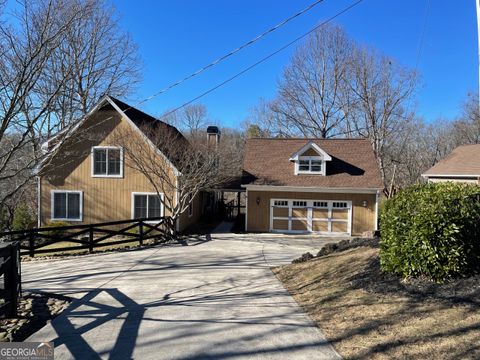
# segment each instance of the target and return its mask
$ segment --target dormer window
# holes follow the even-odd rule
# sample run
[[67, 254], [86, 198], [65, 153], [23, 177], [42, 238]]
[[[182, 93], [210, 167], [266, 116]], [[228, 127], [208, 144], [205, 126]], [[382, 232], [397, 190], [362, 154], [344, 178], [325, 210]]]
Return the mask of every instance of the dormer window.
[[316, 144], [312, 141], [310, 141], [293, 155], [290, 160], [294, 162], [295, 166], [295, 175], [307, 174], [318, 175], [326, 176], [326, 166], [327, 162], [332, 160], [330, 156]]
[[298, 162], [298, 168], [297, 173], [322, 173], [323, 163], [321, 159], [310, 158], [306, 158], [300, 157], [299, 161]]

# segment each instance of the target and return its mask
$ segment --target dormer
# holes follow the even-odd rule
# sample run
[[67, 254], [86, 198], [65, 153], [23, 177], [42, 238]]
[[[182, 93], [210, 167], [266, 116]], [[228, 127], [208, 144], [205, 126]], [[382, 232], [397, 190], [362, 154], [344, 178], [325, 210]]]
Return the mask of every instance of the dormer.
[[312, 141], [310, 141], [294, 154], [291, 156], [290, 161], [293, 161], [295, 165], [294, 169], [296, 175], [308, 174], [311, 175], [319, 175], [326, 176], [326, 166], [327, 162], [332, 160], [331, 156], [329, 155], [322, 149], [316, 144]]

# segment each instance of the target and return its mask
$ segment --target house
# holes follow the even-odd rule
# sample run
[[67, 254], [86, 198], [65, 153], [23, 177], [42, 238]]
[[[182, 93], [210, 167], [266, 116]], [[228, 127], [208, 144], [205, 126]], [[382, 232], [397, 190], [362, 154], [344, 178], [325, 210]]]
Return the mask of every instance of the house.
[[447, 181], [480, 184], [480, 144], [473, 145], [466, 145], [457, 147], [445, 158], [440, 161], [421, 175], [429, 182], [443, 182]]
[[[181, 175], [176, 167], [175, 158], [171, 158], [155, 145], [151, 138], [152, 134], [174, 137], [181, 148], [187, 151], [189, 143], [176, 128], [161, 121], [110, 96], [104, 96], [90, 113], [67, 132], [60, 134], [46, 142], [43, 147], [49, 154], [38, 169], [38, 221], [40, 226], [59, 221], [73, 224], [84, 223], [94, 223], [145, 217], [170, 216], [170, 211], [163, 200], [167, 197], [176, 200], [175, 188], [169, 194], [161, 194], [161, 200], [151, 181], [141, 172], [125, 165], [129, 160], [125, 148], [119, 145], [118, 138], [127, 136], [129, 142], [151, 150], [158, 162], [164, 164], [171, 179], [171, 183], [176, 183]], [[176, 225], [179, 232], [197, 221], [201, 214], [201, 198], [197, 196], [186, 211], [180, 215]]]
[[377, 229], [378, 204], [383, 185], [377, 163], [370, 143], [363, 139], [266, 139], [256, 138], [247, 140], [243, 167], [244, 173], [242, 186], [246, 191], [247, 202], [246, 207], [246, 230], [253, 232], [316, 233], [327, 235], [360, 235]]

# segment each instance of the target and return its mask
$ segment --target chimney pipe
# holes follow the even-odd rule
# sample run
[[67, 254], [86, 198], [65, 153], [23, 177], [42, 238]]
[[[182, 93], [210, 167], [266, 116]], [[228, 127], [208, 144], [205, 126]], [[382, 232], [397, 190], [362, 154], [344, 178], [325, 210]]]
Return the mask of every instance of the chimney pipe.
[[217, 150], [218, 146], [220, 139], [221, 132], [217, 126], [208, 126], [207, 131], [207, 143], [209, 147], [213, 147]]

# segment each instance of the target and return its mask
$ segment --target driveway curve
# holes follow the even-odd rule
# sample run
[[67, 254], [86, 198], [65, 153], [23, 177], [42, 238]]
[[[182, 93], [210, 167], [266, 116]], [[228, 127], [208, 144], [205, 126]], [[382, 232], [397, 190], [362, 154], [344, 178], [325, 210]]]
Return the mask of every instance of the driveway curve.
[[51, 292], [69, 296], [75, 299], [64, 313], [31, 337], [26, 341], [53, 341], [55, 345], [55, 359], [268, 359], [339, 359], [338, 355], [320, 331], [299, 307], [270, 270], [270, 266], [287, 262], [310, 248], [304, 243], [271, 242], [224, 235], [214, 235], [211, 241], [190, 242], [188, 246], [165, 246], [99, 255], [76, 257], [65, 260], [29, 262], [22, 265], [23, 286], [25, 290]]

